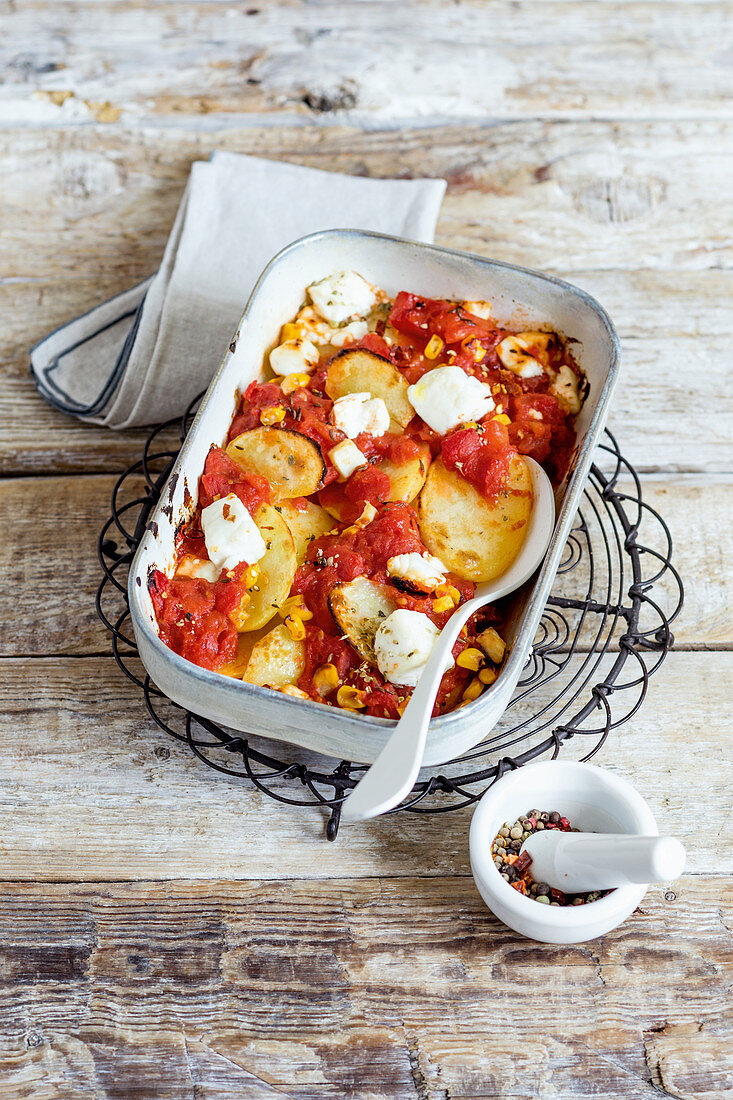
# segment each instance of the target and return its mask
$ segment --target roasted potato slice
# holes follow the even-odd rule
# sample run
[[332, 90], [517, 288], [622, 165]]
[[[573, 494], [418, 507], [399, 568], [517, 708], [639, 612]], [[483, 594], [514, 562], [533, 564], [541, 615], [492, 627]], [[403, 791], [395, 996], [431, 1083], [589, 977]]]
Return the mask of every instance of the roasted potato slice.
[[283, 622], [272, 629], [254, 645], [243, 676], [244, 682], [276, 688], [281, 688], [289, 684], [296, 684], [305, 667], [305, 649], [304, 642], [293, 639]]
[[333, 401], [350, 393], [369, 392], [375, 397], [383, 399], [394, 425], [394, 430], [398, 431], [409, 423], [416, 413], [407, 396], [408, 382], [394, 365], [375, 353], [362, 349], [348, 349], [339, 353], [329, 364], [325, 386], [326, 392]]
[[[390, 502], [401, 501], [408, 504], [417, 497], [425, 483], [430, 463], [430, 451], [428, 446], [421, 444], [421, 451], [419, 455], [398, 464], [386, 458], [381, 459], [375, 467], [387, 474], [390, 479], [390, 491], [385, 499]], [[332, 483], [322, 493], [319, 498], [323, 509], [340, 522], [351, 522], [361, 509], [346, 497], [340, 484]]]
[[358, 577], [352, 580], [336, 586], [331, 591], [328, 598], [329, 608], [340, 630], [363, 658], [376, 666], [376, 658], [374, 650], [374, 637], [379, 626], [398, 606], [391, 598], [385, 586], [380, 585], [366, 577]]
[[307, 549], [311, 542], [334, 529], [333, 518], [322, 507], [310, 501], [305, 502], [306, 508], [297, 507], [291, 501], [287, 500], [275, 506], [282, 516], [293, 537], [298, 564], [301, 564], [305, 557]]
[[297, 566], [297, 561], [293, 537], [285, 521], [272, 505], [265, 504], [260, 507], [254, 518], [267, 547], [265, 555], [257, 562], [258, 572], [253, 584], [246, 590], [249, 600], [242, 608], [238, 630], [249, 632], [260, 628], [267, 624], [276, 612], [277, 608], [289, 595]]
[[401, 463], [397, 464], [386, 458], [379, 461], [376, 467], [389, 476], [390, 484], [389, 500], [409, 503], [417, 497], [424, 485], [427, 477], [430, 464], [430, 449], [427, 444], [420, 444], [420, 454]]
[[479, 583], [491, 580], [501, 575], [515, 558], [521, 547], [532, 508], [533, 499], [529, 469], [519, 455], [514, 457], [511, 464], [507, 489], [500, 494], [495, 502], [489, 501], [457, 473], [447, 470], [441, 458], [433, 462], [418, 502], [418, 519], [422, 538], [431, 553], [440, 558], [450, 570], [461, 578]]
[[249, 472], [265, 477], [270, 482], [276, 499], [307, 496], [318, 489], [326, 472], [326, 466], [320, 449], [315, 442], [303, 434], [293, 430], [267, 426], [252, 429], [241, 434], [229, 443], [226, 449], [227, 455]]

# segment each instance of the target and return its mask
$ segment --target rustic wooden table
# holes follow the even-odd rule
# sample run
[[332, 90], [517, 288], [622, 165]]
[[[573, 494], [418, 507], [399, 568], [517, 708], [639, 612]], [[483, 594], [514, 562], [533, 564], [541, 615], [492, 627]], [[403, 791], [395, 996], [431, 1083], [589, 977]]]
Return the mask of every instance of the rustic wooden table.
[[[733, 1088], [728, 992], [731, 933], [729, 750], [733, 599], [726, 559], [731, 530], [731, 417], [733, 119], [731, 115], [731, 9], [727, 3], [531, 0], [323, 3], [2, 0], [0, 4], [0, 172], [2, 365], [0, 455], [6, 535], [0, 546], [3, 700], [0, 718], [3, 886], [0, 902], [0, 1094], [5, 1098], [366, 1098], [721, 1097]], [[436, 235], [439, 243], [560, 273], [597, 295], [617, 321], [624, 345], [624, 374], [610, 421], [628, 457], [645, 473], [644, 491], [670, 522], [688, 595], [676, 643], [636, 719], [608, 740], [599, 762], [639, 784], [664, 828], [689, 846], [689, 874], [669, 888], [652, 887], [639, 911], [617, 932], [585, 946], [551, 949], [519, 939], [489, 915], [473, 886], [467, 856], [468, 811], [416, 822], [399, 815], [324, 843], [320, 815], [292, 811], [205, 768], [146, 719], [138, 694], [117, 671], [92, 603], [99, 573], [93, 548], [116, 474], [138, 455], [144, 435], [89, 428], [48, 409], [28, 377], [28, 348], [41, 334], [156, 269], [192, 161], [214, 148], [248, 152], [356, 174], [445, 176], [450, 184]]]

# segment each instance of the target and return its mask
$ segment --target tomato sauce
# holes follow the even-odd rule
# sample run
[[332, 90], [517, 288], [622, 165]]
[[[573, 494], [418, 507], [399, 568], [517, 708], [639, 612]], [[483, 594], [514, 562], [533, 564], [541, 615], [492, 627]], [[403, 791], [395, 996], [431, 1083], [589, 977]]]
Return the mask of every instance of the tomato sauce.
[[236, 657], [238, 635], [229, 615], [246, 594], [246, 586], [241, 575], [244, 570], [241, 566], [231, 578], [225, 577], [214, 583], [201, 579], [179, 576], [169, 579], [160, 571], [156, 571], [151, 578], [149, 588], [159, 627], [161, 639], [173, 650], [199, 666], [212, 670], [220, 668]]
[[[513, 455], [529, 455], [542, 464], [557, 484], [567, 470], [575, 441], [573, 419], [549, 390], [553, 376], [564, 363], [576, 370], [563, 342], [556, 337], [538, 339], [526, 349], [543, 371], [525, 379], [501, 363], [499, 343], [512, 333], [452, 302], [401, 292], [390, 305], [383, 307], [375, 328], [349, 347], [363, 348], [393, 364], [410, 385], [437, 366], [454, 365], [491, 387], [495, 408], [476, 425], [460, 426], [441, 437], [416, 414], [401, 432], [376, 437], [364, 432], [354, 440], [366, 462], [343, 481], [328, 455], [347, 436], [331, 423], [333, 404], [326, 390], [329, 361], [322, 360], [303, 385], [286, 395], [278, 382], [252, 382], [241, 396], [226, 442], [265, 423], [299, 432], [318, 445], [327, 470], [311, 501], [318, 501], [334, 517], [333, 532], [311, 540], [291, 585], [290, 596], [300, 598], [309, 616], [303, 620], [304, 667], [296, 685], [312, 699], [336, 705], [336, 689], [322, 686], [323, 667], [333, 665], [339, 683], [359, 690], [363, 714], [398, 719], [412, 690], [389, 682], [342, 637], [327, 601], [335, 585], [363, 576], [383, 586], [396, 606], [425, 614], [441, 629], [451, 617], [455, 604], [471, 598], [476, 586], [448, 572], [444, 589], [453, 593], [448, 602], [405, 583], [394, 583], [387, 573], [387, 560], [398, 555], [425, 552], [413, 504], [388, 501], [391, 490], [390, 472], [416, 459], [425, 463], [437, 457], [490, 501], [505, 488]], [[213, 582], [177, 574], [170, 580], [158, 571], [150, 579], [150, 590], [162, 640], [178, 653], [204, 668], [219, 669], [234, 659], [238, 646], [237, 623], [248, 599], [244, 563]], [[199, 507], [177, 537], [178, 554], [208, 559], [200, 518], [200, 509], [227, 493], [235, 493], [252, 515], [274, 496], [269, 482], [256, 473], [245, 471], [219, 447], [211, 447], [199, 484]], [[443, 713], [460, 704], [465, 687], [476, 684], [475, 671], [457, 664], [444, 675], [433, 713]], [[478, 647], [477, 633], [501, 619], [495, 608], [485, 608], [470, 620], [452, 650], [455, 659], [466, 649]], [[295, 497], [289, 506], [306, 516], [309, 500]], [[368, 504], [377, 512], [364, 527], [356, 522]]]
[[441, 448], [443, 461], [447, 468], [456, 472], [471, 484], [488, 500], [495, 500], [506, 484], [512, 457], [517, 453], [510, 443], [507, 428], [495, 420], [491, 420], [475, 429], [467, 429], [453, 433], [443, 439]]

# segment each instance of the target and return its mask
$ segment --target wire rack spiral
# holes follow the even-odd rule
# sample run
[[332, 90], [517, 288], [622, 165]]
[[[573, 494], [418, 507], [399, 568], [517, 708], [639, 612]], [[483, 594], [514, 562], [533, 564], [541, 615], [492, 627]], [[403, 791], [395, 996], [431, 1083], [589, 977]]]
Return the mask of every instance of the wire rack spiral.
[[[407, 800], [395, 810], [423, 814], [444, 813], [472, 804], [505, 772], [546, 754], [555, 759], [564, 743], [576, 738], [581, 744], [581, 759], [590, 760], [616, 728], [632, 719], [645, 699], [649, 681], [673, 645], [671, 626], [683, 606], [683, 582], [671, 562], [672, 542], [666, 522], [643, 498], [639, 476], [621, 453], [613, 435], [607, 431], [598, 451], [550, 598], [546, 605], [529, 660], [503, 719], [476, 748], [437, 770], [426, 769]], [[120, 476], [112, 493], [111, 512], [98, 537], [98, 554], [103, 573], [96, 600], [98, 615], [111, 633], [113, 655], [122, 672], [139, 688], [151, 718], [166, 733], [187, 745], [201, 761], [222, 774], [249, 782], [264, 794], [292, 806], [320, 807], [327, 811], [326, 835], [331, 841], [337, 836], [342, 801], [367, 768], [344, 760], [338, 763], [315, 754], [230, 731], [171, 702], [151, 681], [140, 662], [129, 622], [127, 575], [136, 549], [193, 418], [195, 401], [181, 420], [170, 421], [152, 430], [140, 458]]]

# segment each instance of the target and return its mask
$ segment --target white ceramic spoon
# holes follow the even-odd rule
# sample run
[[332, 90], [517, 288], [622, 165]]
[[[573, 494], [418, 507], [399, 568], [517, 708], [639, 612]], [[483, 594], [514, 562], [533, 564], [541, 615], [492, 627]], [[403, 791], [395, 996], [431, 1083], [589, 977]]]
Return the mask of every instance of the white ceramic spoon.
[[395, 806], [410, 792], [417, 778], [422, 762], [427, 733], [435, 699], [450, 652], [465, 622], [481, 607], [517, 589], [533, 574], [544, 557], [554, 528], [555, 516], [554, 494], [549, 478], [536, 461], [525, 457], [531, 475], [534, 500], [525, 538], [519, 553], [507, 570], [498, 578], [477, 586], [474, 597], [458, 607], [442, 631], [425, 666], [407, 707], [384, 748], [354, 790], [342, 803], [341, 816], [344, 821], [359, 821], [383, 814]]
[[679, 841], [671, 837], [616, 834], [579, 833], [548, 830], [534, 833], [526, 840], [521, 849], [533, 858], [530, 868], [532, 879], [568, 893], [581, 893], [640, 883], [644, 884], [675, 881], [682, 874], [686, 861], [685, 849]]

